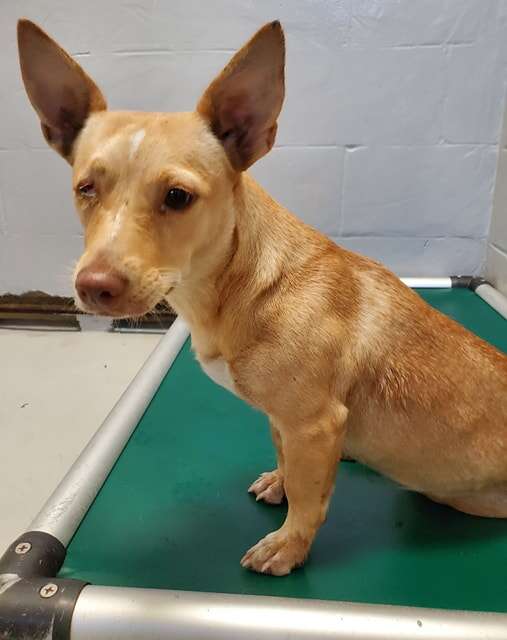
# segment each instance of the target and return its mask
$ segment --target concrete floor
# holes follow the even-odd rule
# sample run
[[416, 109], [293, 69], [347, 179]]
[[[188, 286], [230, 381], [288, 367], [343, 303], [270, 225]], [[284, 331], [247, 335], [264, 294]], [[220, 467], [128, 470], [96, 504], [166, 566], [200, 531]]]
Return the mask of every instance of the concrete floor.
[[99, 331], [39, 331], [2, 329], [0, 333], [0, 555], [15, 537], [24, 531], [43, 503], [100, 424], [161, 337], [159, 334], [124, 334]]

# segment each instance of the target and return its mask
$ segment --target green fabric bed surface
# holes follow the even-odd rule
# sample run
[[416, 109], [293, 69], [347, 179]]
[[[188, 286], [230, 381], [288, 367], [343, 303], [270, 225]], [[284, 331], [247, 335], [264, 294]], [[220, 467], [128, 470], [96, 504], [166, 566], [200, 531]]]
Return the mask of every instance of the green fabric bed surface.
[[[70, 545], [61, 576], [81, 578], [95, 584], [302, 597], [375, 603], [507, 612], [507, 521], [466, 516], [403, 489], [356, 463], [342, 463], [328, 520], [320, 531], [306, 566], [283, 579], [259, 575], [243, 570], [238, 563], [243, 553], [263, 536], [283, 523], [285, 508], [256, 503], [246, 489], [261, 472], [273, 468], [275, 461], [266, 418], [208, 380], [194, 359], [186, 343]], [[427, 301], [507, 352], [507, 322], [469, 290], [428, 290], [419, 292]]]

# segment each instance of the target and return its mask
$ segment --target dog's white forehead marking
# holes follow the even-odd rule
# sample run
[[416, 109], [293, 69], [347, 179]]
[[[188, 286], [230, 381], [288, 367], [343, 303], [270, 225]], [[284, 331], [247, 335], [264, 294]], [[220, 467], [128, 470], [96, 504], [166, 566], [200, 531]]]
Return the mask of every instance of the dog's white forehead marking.
[[131, 136], [130, 140], [130, 144], [129, 159], [132, 159], [138, 150], [145, 136], [145, 129], [140, 129]]
[[122, 220], [122, 216], [126, 209], [126, 205], [124, 202], [119, 208], [113, 216], [111, 224], [109, 234], [110, 240], [114, 240], [117, 236], [121, 228]]

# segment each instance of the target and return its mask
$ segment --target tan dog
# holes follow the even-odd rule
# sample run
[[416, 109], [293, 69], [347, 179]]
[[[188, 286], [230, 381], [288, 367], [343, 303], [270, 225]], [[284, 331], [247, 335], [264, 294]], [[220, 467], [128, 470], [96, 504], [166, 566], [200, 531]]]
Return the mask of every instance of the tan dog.
[[118, 317], [144, 314], [165, 297], [191, 327], [193, 347], [206, 373], [270, 417], [279, 466], [256, 481], [249, 490], [267, 502], [278, 503], [287, 495], [289, 513], [281, 529], [265, 537], [242, 558], [243, 567], [282, 576], [303, 563], [326, 514], [341, 453], [348, 454], [408, 487], [465, 512], [482, 516], [507, 517], [507, 357], [430, 307], [380, 264], [342, 249], [286, 211], [244, 172], [248, 167], [272, 148], [284, 93], [284, 37], [278, 21], [264, 26], [210, 85], [193, 113], [108, 112], [101, 92], [74, 60], [32, 22], [19, 22], [19, 44], [22, 74], [28, 95], [39, 116], [46, 139], [73, 166], [75, 200], [85, 231], [86, 249], [76, 268], [76, 302], [85, 311]]

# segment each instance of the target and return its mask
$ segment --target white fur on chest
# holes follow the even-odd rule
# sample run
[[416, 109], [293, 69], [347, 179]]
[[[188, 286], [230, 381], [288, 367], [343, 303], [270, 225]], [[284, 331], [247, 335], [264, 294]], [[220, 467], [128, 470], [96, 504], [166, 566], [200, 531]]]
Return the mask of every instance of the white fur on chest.
[[204, 372], [217, 384], [225, 388], [236, 395], [237, 393], [234, 386], [234, 382], [231, 375], [228, 363], [222, 358], [217, 358], [205, 361], [199, 361]]

